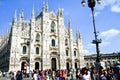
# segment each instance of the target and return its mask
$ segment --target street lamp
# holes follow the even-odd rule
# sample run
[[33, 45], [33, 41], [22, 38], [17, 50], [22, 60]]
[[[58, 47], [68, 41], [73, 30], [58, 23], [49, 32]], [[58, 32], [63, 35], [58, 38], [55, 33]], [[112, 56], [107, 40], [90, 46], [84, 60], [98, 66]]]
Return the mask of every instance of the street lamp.
[[[96, 61], [96, 67], [99, 68], [100, 66], [100, 55], [99, 44], [100, 44], [102, 40], [97, 38], [98, 36], [96, 30], [95, 22], [94, 13], [94, 9], [96, 2], [95, 0], [88, 0], [88, 7], [91, 8], [93, 21], [94, 32], [95, 38], [92, 42], [94, 44], [96, 44], [96, 50], [97, 54]], [[86, 4], [85, 0], [82, 0], [81, 4], [84, 6], [85, 6], [85, 2]], [[97, 0], [97, 3], [100, 4], [101, 2], [101, 0]]]

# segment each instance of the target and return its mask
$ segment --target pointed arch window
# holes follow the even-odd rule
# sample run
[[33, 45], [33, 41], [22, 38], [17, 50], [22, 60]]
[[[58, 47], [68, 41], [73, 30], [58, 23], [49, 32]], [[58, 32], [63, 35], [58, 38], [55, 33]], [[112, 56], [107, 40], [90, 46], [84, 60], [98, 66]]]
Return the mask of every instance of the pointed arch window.
[[39, 42], [40, 40], [40, 35], [38, 34], [36, 34], [36, 42]]
[[76, 56], [76, 51], [74, 51], [74, 56]]
[[25, 46], [23, 46], [23, 54], [26, 54], [27, 50], [27, 47]]
[[52, 20], [51, 27], [51, 32], [55, 32], [55, 24]]
[[69, 45], [68, 44], [68, 39], [65, 39], [65, 46]]
[[36, 54], [39, 54], [39, 47], [36, 47]]
[[56, 40], [52, 39], [52, 46], [55, 47], [55, 41]]
[[66, 56], [69, 56], [68, 50], [66, 50]]

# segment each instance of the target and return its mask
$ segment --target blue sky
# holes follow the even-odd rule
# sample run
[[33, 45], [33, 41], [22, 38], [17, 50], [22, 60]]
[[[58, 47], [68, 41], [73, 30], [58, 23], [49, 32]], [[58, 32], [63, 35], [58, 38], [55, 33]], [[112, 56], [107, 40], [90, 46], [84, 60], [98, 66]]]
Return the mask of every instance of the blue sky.
[[[42, 6], [42, 4], [48, 1], [49, 9], [49, 11], [52, 11], [57, 12], [57, 11], [59, 7], [63, 8], [64, 20], [66, 27], [69, 19], [71, 20], [72, 27], [74, 36], [75, 38], [76, 30], [77, 29], [81, 30], [80, 31], [83, 44], [83, 47], [85, 55], [94, 54], [96, 53], [95, 46], [96, 45], [91, 44], [92, 40], [94, 39], [93, 28], [91, 13], [91, 10], [88, 8], [87, 2], [84, 8], [81, 4], [81, 0], [0, 0], [0, 33], [6, 33], [8, 28], [10, 28], [11, 23], [14, 13], [15, 10], [17, 10], [17, 15], [18, 17], [21, 12], [23, 8], [24, 12], [24, 16], [27, 21], [28, 19], [29, 21], [32, 9], [33, 5], [34, 6], [35, 12], [41, 12]], [[120, 51], [120, 47], [119, 43], [120, 39], [120, 0], [102, 0], [102, 2], [100, 5], [96, 4], [95, 11], [95, 21], [97, 30], [99, 33], [98, 32], [99, 38], [103, 39], [102, 40], [102, 42], [100, 45], [100, 52], [103, 53], [107, 53], [118, 52]], [[88, 1], [86, 0], [86, 2]]]

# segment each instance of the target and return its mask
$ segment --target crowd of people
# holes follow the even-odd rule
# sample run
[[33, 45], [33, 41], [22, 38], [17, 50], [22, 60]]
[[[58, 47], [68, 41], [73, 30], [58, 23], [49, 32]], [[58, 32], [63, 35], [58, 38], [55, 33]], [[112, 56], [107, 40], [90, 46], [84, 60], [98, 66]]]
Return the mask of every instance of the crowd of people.
[[49, 69], [47, 70], [43, 70], [45, 71], [41, 70], [34, 70], [29, 72], [29, 74], [23, 73], [22, 71], [18, 71], [16, 74], [16, 75], [12, 72], [10, 72], [11, 78], [11, 80], [23, 80], [24, 77], [27, 77], [31, 80], [120, 80], [120, 62], [118, 63], [117, 63], [115, 67], [110, 67], [110, 66], [105, 69], [101, 66], [99, 69], [94, 67], [94, 66], [90, 68], [88, 68], [84, 67], [80, 69], [77, 69], [73, 70], [75, 69], [65, 70], [55, 70], [57, 71]]

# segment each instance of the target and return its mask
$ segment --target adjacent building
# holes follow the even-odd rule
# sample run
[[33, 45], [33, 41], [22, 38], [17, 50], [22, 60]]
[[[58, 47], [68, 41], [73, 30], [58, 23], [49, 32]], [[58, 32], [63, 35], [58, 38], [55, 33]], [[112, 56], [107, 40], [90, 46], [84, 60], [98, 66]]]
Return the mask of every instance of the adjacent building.
[[23, 9], [18, 18], [17, 19], [17, 14], [16, 10], [13, 19], [11, 28], [5, 36], [1, 36], [0, 39], [0, 70], [5, 71], [11, 71], [24, 70], [26, 71], [40, 69], [38, 70], [52, 69], [56, 70], [57, 69], [67, 69], [74, 68], [72, 69], [83, 67], [84, 65], [84, 58], [82, 46], [82, 41], [79, 30], [76, 30], [76, 39], [73, 38], [73, 35], [72, 28], [70, 20], [68, 20], [68, 24], [69, 25], [65, 26], [63, 12], [61, 8], [59, 8], [57, 13], [56, 13], [53, 11], [49, 11], [48, 6], [48, 4], [43, 4], [42, 9], [42, 10], [39, 14], [35, 15], [34, 12], [34, 8], [32, 9], [31, 16], [30, 20], [28, 21], [24, 19], [24, 13]]
[[[110, 67], [113, 67], [119, 60], [120, 62], [120, 53], [118, 52], [119, 53], [114, 53], [104, 54], [100, 54], [100, 59], [101, 65], [105, 68], [112, 66]], [[96, 60], [96, 54], [94, 54], [90, 55], [84, 56], [85, 62], [86, 67], [91, 68], [93, 66], [95, 66]]]

